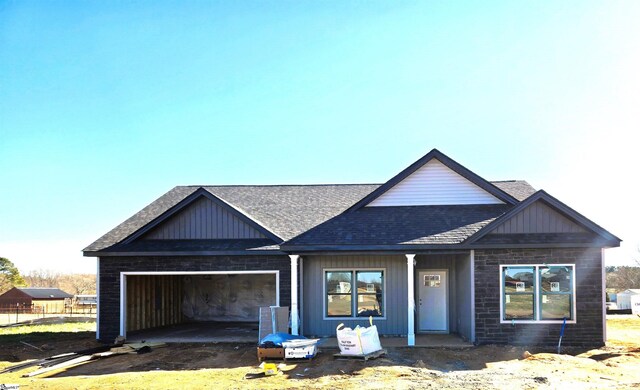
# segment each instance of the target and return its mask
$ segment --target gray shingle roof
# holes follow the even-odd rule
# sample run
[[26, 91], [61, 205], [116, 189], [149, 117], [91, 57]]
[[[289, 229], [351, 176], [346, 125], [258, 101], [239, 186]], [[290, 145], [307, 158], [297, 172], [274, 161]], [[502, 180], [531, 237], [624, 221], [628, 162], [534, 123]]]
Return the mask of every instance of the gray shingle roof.
[[296, 246], [353, 245], [391, 245], [458, 244], [476, 232], [512, 207], [511, 205], [449, 205], [447, 206], [413, 206], [391, 207], [364, 207], [355, 211], [342, 214], [287, 242], [283, 247]]
[[167, 211], [201, 187], [231, 205], [267, 229], [285, 240], [295, 236], [340, 213], [379, 186], [375, 184], [341, 184], [339, 185], [284, 185], [262, 186], [177, 186], [84, 249], [87, 252], [100, 251], [117, 244]]
[[35, 299], [57, 299], [72, 298], [73, 296], [57, 288], [16, 288], [19, 290]]
[[[204, 189], [231, 205], [267, 229], [286, 241], [336, 216], [379, 187], [379, 184], [336, 184], [334, 185], [267, 185], [211, 186], [178, 186], [172, 189], [85, 248], [84, 252], [95, 252], [104, 250], [122, 241], [157, 218], [200, 188]], [[535, 190], [525, 181], [502, 181], [491, 183], [520, 200], [526, 194]], [[468, 229], [460, 226], [459, 229]]]
[[519, 201], [521, 201], [527, 198], [531, 195], [535, 193], [536, 191], [529, 183], [523, 180], [509, 180], [505, 181], [494, 181], [490, 183], [508, 193]]
[[172, 189], [150, 204], [138, 212], [82, 250], [85, 251], [98, 251], [109, 247], [121, 241], [139, 229], [146, 225], [178, 203], [192, 193], [196, 191], [198, 187], [177, 186]]
[[337, 215], [377, 188], [378, 184], [348, 184], [348, 185], [248, 186], [206, 186], [205, 189], [244, 212], [248, 216], [280, 237], [286, 240], [295, 236]]

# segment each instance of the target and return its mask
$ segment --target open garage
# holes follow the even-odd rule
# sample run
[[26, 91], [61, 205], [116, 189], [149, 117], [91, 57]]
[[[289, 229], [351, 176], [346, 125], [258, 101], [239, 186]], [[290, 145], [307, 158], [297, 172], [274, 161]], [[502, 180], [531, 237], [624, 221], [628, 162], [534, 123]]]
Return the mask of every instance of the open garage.
[[125, 272], [121, 274], [121, 334], [130, 339], [137, 339], [141, 338], [167, 341], [192, 340], [202, 341], [206, 340], [217, 341], [250, 338], [252, 342], [257, 339], [259, 308], [280, 304], [279, 289], [279, 271], [259, 271], [152, 272]]

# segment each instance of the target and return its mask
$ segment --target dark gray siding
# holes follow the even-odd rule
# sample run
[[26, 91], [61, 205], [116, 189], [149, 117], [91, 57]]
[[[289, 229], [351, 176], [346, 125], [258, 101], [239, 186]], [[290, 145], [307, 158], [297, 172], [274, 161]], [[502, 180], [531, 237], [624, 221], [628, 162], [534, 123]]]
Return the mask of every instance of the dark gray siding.
[[243, 221], [227, 209], [222, 207], [206, 197], [201, 197], [145, 235], [144, 239], [245, 239], [266, 238], [263, 234]]
[[323, 319], [324, 315], [324, 269], [358, 269], [381, 268], [385, 270], [386, 287], [385, 300], [385, 319], [374, 319], [374, 323], [377, 327], [380, 334], [389, 335], [406, 335], [407, 331], [407, 268], [406, 257], [402, 255], [374, 256], [303, 256], [303, 300], [301, 308], [303, 326], [302, 333], [308, 336], [335, 336], [337, 326], [341, 323], [353, 328], [357, 325], [368, 326], [368, 319], [355, 319], [351, 320], [337, 319]]
[[599, 347], [603, 345], [602, 278], [602, 257], [600, 248], [570, 249], [521, 249], [475, 250], [475, 268], [476, 342], [482, 344], [557, 345], [561, 327], [560, 323], [544, 324], [522, 324], [500, 323], [500, 275], [499, 266], [506, 264], [575, 264], [576, 290], [576, 309], [577, 320], [576, 324], [567, 324], [562, 344], [586, 347]]
[[279, 270], [280, 290], [280, 306], [289, 306], [291, 293], [290, 270], [290, 261], [288, 256], [273, 256], [196, 256], [174, 257], [147, 257], [143, 256], [135, 257], [103, 257], [99, 258], [100, 314], [100, 321], [99, 325], [100, 339], [106, 342], [111, 342], [119, 334], [120, 314], [120, 272], [145, 271], [214, 271]]
[[472, 272], [470, 256], [460, 256], [456, 264], [456, 274], [455, 274], [458, 298], [455, 304], [458, 317], [457, 320], [457, 328], [458, 334], [467, 340], [472, 340], [472, 285], [471, 272]]
[[537, 201], [519, 212], [499, 226], [489, 234], [507, 234], [530, 233], [582, 233], [586, 231], [577, 224], [540, 201]]

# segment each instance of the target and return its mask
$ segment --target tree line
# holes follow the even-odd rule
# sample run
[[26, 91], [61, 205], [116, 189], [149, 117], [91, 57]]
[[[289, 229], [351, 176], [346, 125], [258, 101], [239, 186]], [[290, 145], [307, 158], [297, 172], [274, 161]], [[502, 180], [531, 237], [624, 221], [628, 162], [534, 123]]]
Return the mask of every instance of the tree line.
[[96, 274], [66, 274], [60, 273], [50, 270], [32, 270], [22, 276], [19, 271], [9, 259], [0, 256], [0, 294], [5, 292], [14, 287], [45, 287], [58, 288], [72, 295], [81, 295], [96, 294]]

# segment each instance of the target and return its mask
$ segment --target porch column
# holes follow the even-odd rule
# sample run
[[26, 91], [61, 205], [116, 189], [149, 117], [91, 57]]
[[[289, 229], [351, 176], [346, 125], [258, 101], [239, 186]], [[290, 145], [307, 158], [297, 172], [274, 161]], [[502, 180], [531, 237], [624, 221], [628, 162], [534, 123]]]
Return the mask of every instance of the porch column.
[[294, 336], [299, 334], [298, 307], [298, 263], [299, 255], [289, 255], [291, 264], [291, 332]]
[[415, 331], [414, 327], [415, 323], [414, 315], [415, 311], [414, 286], [414, 272], [415, 254], [406, 254], [407, 262], [407, 273], [408, 309], [407, 315], [408, 323], [407, 338], [408, 346], [415, 346]]

